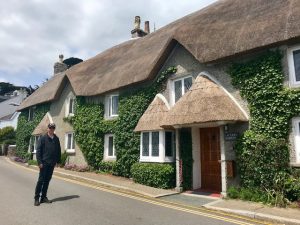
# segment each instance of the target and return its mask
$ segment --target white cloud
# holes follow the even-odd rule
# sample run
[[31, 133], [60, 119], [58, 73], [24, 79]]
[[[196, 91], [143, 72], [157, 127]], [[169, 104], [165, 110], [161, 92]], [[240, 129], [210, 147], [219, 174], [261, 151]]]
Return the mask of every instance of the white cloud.
[[134, 0], [130, 1], [118, 0], [88, 0], [82, 1], [66, 0], [62, 1], [58, 0], [29, 0], [25, 1], [11, 0], [9, 1], [0, 1], [0, 50], [1, 54], [0, 67], [0, 80], [17, 84], [18, 85], [31, 85], [40, 84], [46, 77], [50, 77], [53, 71], [53, 64], [58, 60], [58, 56], [61, 52], [67, 57], [76, 57], [84, 59], [90, 58], [104, 50], [130, 38], [130, 32], [133, 28], [134, 16], [139, 15], [143, 21], [150, 20], [150, 29], [153, 30], [154, 23], [159, 28], [169, 23], [201, 8], [217, 0], [192, 0], [188, 1], [176, 0], [171, 2], [154, 0], [142, 1]]

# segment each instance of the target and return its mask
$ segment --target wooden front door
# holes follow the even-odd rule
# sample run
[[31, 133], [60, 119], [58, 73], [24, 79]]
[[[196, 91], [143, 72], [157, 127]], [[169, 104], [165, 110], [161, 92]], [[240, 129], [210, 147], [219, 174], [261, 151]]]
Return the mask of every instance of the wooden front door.
[[211, 128], [200, 128], [200, 140], [201, 162], [201, 188], [205, 190], [221, 192], [221, 165], [220, 161], [221, 157], [220, 150], [220, 131], [219, 127], [215, 127]]

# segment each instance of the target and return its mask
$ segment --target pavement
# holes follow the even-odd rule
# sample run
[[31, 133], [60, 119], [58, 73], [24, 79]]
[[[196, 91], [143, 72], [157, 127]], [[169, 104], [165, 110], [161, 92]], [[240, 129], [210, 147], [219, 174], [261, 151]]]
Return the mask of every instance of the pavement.
[[[89, 185], [96, 185], [127, 193], [133, 193], [153, 198], [158, 198], [164, 201], [170, 202], [189, 207], [204, 208], [220, 212], [233, 214], [246, 217], [253, 219], [258, 219], [270, 222], [273, 224], [300, 225], [300, 208], [283, 208], [273, 207], [259, 203], [250, 202], [238, 200], [234, 200], [218, 197], [212, 197], [204, 193], [191, 193], [187, 192], [179, 193], [172, 189], [159, 189], [135, 183], [130, 179], [115, 176], [107, 174], [88, 172], [79, 172], [67, 170], [60, 168], [55, 168], [54, 175], [60, 177]], [[37, 166], [30, 166], [14, 162], [8, 158], [5, 159], [10, 162], [20, 166], [26, 166], [34, 170], [38, 170]]]

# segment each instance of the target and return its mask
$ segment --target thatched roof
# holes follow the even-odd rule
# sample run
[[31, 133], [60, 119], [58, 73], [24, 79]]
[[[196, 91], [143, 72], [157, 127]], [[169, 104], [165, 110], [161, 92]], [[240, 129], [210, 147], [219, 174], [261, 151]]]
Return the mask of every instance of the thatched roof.
[[47, 130], [48, 124], [53, 122], [51, 117], [49, 113], [46, 113], [42, 120], [40, 122], [37, 126], [32, 133], [32, 135], [42, 135], [47, 133]]
[[[79, 96], [92, 96], [101, 94], [127, 86], [151, 80], [156, 75], [175, 44], [179, 43], [191, 53], [199, 62], [204, 63], [220, 60], [260, 49], [283, 44], [291, 43], [300, 39], [300, 1], [292, 0], [221, 0], [203, 9], [182, 18], [156, 31], [136, 40], [131, 40], [111, 48], [92, 58], [76, 65], [66, 71], [68, 77], [76, 95]], [[34, 96], [27, 98], [27, 104], [22, 105], [23, 108], [52, 99], [40, 90], [38, 99]], [[44, 85], [41, 89], [48, 89]]]
[[55, 75], [49, 79], [46, 83], [39, 88], [27, 98], [26, 98], [18, 108], [17, 110], [20, 111], [31, 106], [36, 105], [54, 100], [58, 98], [60, 94], [60, 92], [64, 86], [64, 82], [65, 75], [64, 73], [60, 73]]
[[100, 94], [129, 85], [151, 79], [157, 73], [164, 58], [169, 51], [171, 40], [175, 40], [182, 45], [202, 63], [210, 62], [259, 48], [268, 46], [300, 36], [300, 1], [288, 0], [274, 0], [270, 1], [262, 0], [249, 0], [245, 1], [237, 0], [221, 0], [201, 10], [180, 19], [144, 37], [137, 40], [132, 40], [112, 48], [90, 59], [71, 68], [67, 73], [76, 95], [90, 96]]
[[164, 120], [168, 113], [169, 109], [170, 108], [168, 103], [164, 96], [160, 94], [157, 94], [152, 102], [139, 120], [137, 126], [136, 126], [134, 131], [138, 132], [139, 131], [161, 130], [163, 129], [161, 126], [161, 122], [164, 121]]
[[165, 118], [161, 123], [163, 127], [176, 126], [180, 126], [203, 123], [221, 121], [226, 121], [230, 122], [235, 121], [248, 121], [247, 115], [223, 88], [219, 86], [207, 77], [201, 75], [196, 78], [195, 82], [187, 93], [181, 97], [178, 101], [170, 110]]

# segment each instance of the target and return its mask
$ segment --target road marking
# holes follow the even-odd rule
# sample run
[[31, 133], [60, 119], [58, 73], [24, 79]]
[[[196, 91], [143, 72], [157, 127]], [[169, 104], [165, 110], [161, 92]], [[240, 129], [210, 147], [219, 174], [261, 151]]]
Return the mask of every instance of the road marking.
[[[233, 215], [228, 213], [222, 213], [207, 209], [202, 209], [191, 206], [185, 206], [193, 209], [187, 209], [182, 206], [173, 206], [177, 204], [175, 203], [159, 199], [152, 200], [150, 197], [144, 196], [140, 194], [132, 193], [126, 193], [122, 190], [118, 191], [113, 190], [108, 187], [101, 187], [96, 185], [84, 183], [83, 181], [74, 180], [69, 178], [62, 177], [54, 174], [53, 177], [68, 182], [95, 189], [125, 197], [141, 201], [160, 206], [181, 211], [193, 214], [211, 218], [223, 221], [241, 225], [251, 225], [256, 224], [271, 225], [271, 223], [262, 222], [254, 219], [251, 219], [240, 216]], [[39, 171], [35, 169], [29, 168], [14, 162], [6, 158], [6, 161], [18, 167], [32, 172], [39, 173]], [[244, 221], [239, 221], [239, 220], [228, 218], [222, 216], [214, 215], [215, 214], [219, 214], [240, 219]], [[210, 213], [215, 213], [213, 214], [208, 214]], [[252, 222], [253, 223], [248, 223], [248, 222]], [[245, 221], [249, 221], [247, 222], [243, 222]], [[73, 175], [68, 175], [71, 176]]]

